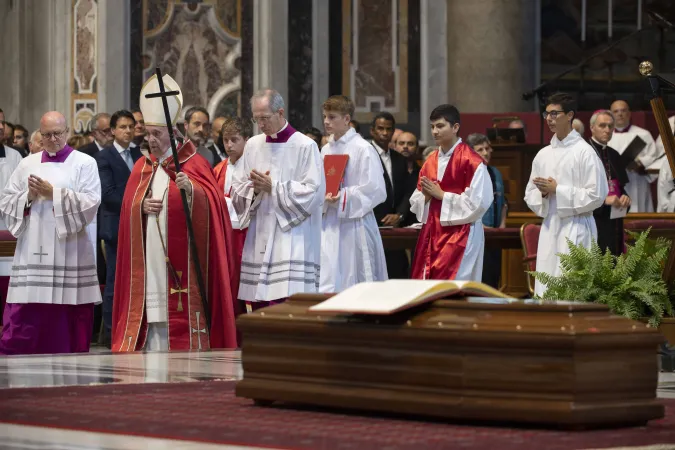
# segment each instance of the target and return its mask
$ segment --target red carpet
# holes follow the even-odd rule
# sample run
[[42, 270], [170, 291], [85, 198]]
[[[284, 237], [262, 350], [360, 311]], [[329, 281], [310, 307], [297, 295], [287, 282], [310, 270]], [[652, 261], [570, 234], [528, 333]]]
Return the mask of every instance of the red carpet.
[[378, 416], [369, 416], [325, 410], [293, 409], [280, 407], [262, 408], [253, 406], [251, 401], [234, 397], [234, 382], [209, 381], [173, 384], [111, 385], [1, 390], [0, 395], [0, 422], [206, 442], [297, 449], [370, 449], [407, 450], [452, 448], [490, 450], [528, 449], [567, 450], [573, 449], [621, 447], [675, 442], [675, 400], [665, 400], [666, 417], [647, 426], [622, 429], [571, 432], [489, 426], [473, 426]]

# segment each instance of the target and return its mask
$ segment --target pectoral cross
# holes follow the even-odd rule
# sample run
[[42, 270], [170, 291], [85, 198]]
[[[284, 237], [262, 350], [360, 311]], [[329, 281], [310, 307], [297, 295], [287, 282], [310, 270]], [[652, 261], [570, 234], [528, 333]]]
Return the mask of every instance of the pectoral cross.
[[42, 253], [42, 246], [40, 246], [40, 252], [38, 253], [33, 253], [33, 255], [38, 256], [40, 256], [40, 263], [42, 263], [42, 256], [48, 256], [48, 254], [46, 253]]
[[185, 288], [181, 288], [182, 282], [182, 271], [176, 271], [177, 276], [179, 281], [179, 285], [178, 285], [176, 290], [176, 288], [171, 288], [170, 290], [170, 294], [172, 295], [178, 293], [178, 301], [177, 310], [178, 312], [182, 312], [183, 310], [181, 293], [187, 293], [189, 289]]
[[196, 313], [195, 311], [197, 326], [197, 328], [191, 327], [191, 331], [193, 334], [197, 332], [198, 348], [200, 351], [202, 348], [200, 336], [202, 333], [206, 334], [207, 332], [206, 328], [200, 328], [200, 313], [198, 310]]

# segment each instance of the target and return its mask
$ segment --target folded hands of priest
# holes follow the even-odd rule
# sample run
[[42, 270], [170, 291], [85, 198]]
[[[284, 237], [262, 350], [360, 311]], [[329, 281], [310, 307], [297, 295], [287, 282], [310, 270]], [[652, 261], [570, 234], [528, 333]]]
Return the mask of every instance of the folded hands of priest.
[[28, 179], [28, 185], [29, 189], [28, 194], [28, 200], [32, 201], [39, 197], [42, 197], [48, 200], [53, 200], [53, 188], [51, 184], [47, 181], [42, 179], [35, 175], [30, 175]]
[[556, 180], [550, 177], [546, 178], [537, 177], [533, 179], [534, 186], [535, 185], [543, 195], [545, 198], [549, 194], [555, 194], [557, 188], [557, 184]]
[[272, 187], [272, 181], [268, 171], [264, 174], [255, 170], [252, 170], [249, 177], [253, 183], [254, 191], [257, 194], [263, 192], [271, 193]]
[[338, 194], [337, 193], [334, 197], [331, 193], [327, 193], [325, 197], [325, 201], [329, 203], [334, 203], [338, 201], [339, 199], [339, 191]]

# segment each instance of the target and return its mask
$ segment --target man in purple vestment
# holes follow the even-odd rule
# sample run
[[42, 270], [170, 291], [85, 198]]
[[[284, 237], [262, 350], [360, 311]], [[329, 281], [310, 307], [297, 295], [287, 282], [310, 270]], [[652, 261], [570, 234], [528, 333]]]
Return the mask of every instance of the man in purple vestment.
[[68, 130], [65, 117], [57, 112], [48, 112], [41, 119], [40, 126], [42, 151], [24, 158], [14, 172], [0, 196], [0, 215], [17, 241], [6, 304], [3, 317], [3, 328], [0, 340], [0, 354], [42, 354], [88, 352], [90, 343], [93, 318], [93, 305], [102, 302], [96, 271], [96, 215], [101, 197], [99, 176], [96, 162], [93, 158], [66, 145]]

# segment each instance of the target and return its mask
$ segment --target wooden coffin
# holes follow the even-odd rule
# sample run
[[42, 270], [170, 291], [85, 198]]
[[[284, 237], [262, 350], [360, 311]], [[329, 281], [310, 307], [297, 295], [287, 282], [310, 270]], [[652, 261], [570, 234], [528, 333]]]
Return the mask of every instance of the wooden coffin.
[[605, 306], [590, 304], [541, 304], [531, 300], [519, 301], [477, 298], [437, 301], [389, 316], [360, 316], [308, 313], [307, 308], [329, 297], [320, 295], [296, 295], [286, 302], [238, 317], [238, 326], [243, 338], [242, 356], [244, 377], [236, 386], [236, 396], [254, 399], [261, 406], [275, 401], [458, 419], [509, 421], [589, 427], [643, 423], [664, 416], [664, 408], [656, 399], [658, 371], [656, 348], [664, 339], [657, 331], [643, 324], [610, 314]]

